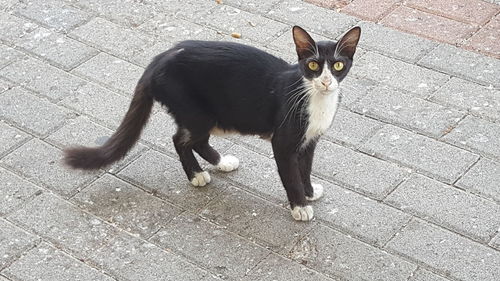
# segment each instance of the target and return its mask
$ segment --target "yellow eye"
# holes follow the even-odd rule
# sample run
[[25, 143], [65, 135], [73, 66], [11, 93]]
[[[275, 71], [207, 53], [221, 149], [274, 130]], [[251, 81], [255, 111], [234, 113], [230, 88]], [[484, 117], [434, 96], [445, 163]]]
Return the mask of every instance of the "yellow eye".
[[309, 62], [308, 65], [309, 69], [313, 71], [317, 71], [319, 68], [319, 66], [317, 62], [313, 61]]
[[344, 66], [343, 62], [337, 61], [339, 62], [335, 62], [333, 66], [334, 70], [339, 71], [341, 71], [344, 67]]

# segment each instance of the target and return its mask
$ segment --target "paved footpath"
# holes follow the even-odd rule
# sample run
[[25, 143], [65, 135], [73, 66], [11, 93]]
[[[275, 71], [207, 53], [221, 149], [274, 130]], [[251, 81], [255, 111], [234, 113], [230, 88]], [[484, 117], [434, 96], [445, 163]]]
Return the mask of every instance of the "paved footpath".
[[[432, 280], [499, 281], [500, 273], [500, 59], [405, 33], [299, 0], [273, 0], [261, 1], [223, 0], [223, 5], [210, 0], [48, 0], [28, 1], [0, 0], [0, 281], [55, 280], [352, 280], [428, 281]], [[171, 141], [172, 120], [157, 106], [140, 142], [126, 158], [108, 169], [91, 173], [71, 172], [60, 165], [61, 149], [70, 144], [102, 145], [119, 123], [129, 103], [134, 85], [151, 57], [183, 39], [231, 40], [256, 46], [294, 62], [295, 58], [290, 29], [295, 23], [304, 27], [317, 39], [335, 39], [351, 26], [363, 26], [362, 38], [353, 69], [343, 85], [344, 101], [333, 125], [318, 146], [314, 167], [314, 179], [326, 187], [325, 197], [314, 204], [316, 219], [310, 223], [296, 223], [290, 216], [269, 144], [256, 138], [213, 138], [212, 143], [219, 151], [236, 155], [241, 161], [240, 169], [228, 175], [212, 171], [213, 183], [203, 188], [190, 187], [182, 172]], [[231, 38], [231, 32], [241, 33], [241, 39]]]

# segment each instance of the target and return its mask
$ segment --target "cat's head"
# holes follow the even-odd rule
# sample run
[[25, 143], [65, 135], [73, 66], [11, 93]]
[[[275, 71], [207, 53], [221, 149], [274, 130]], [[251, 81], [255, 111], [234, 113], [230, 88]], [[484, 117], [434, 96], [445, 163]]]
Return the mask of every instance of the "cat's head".
[[344, 79], [352, 66], [353, 58], [360, 36], [361, 30], [359, 27], [355, 27], [346, 32], [338, 42], [324, 41], [316, 43], [306, 31], [298, 26], [293, 26], [293, 38], [295, 43], [299, 61], [299, 67], [305, 79], [315, 91], [327, 95], [337, 90], [340, 82]]

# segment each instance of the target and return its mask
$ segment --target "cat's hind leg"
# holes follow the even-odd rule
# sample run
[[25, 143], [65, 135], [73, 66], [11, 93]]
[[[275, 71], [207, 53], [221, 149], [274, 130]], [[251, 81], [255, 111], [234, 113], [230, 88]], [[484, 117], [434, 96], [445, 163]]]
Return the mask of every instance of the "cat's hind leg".
[[173, 140], [176, 151], [178, 154], [183, 168], [189, 180], [193, 186], [204, 186], [209, 183], [210, 183], [211, 179], [209, 173], [202, 170], [200, 166], [193, 153], [193, 137], [190, 131], [184, 128], [179, 128], [176, 134], [173, 136]]
[[193, 148], [199, 155], [211, 164], [215, 166], [220, 170], [225, 172], [229, 172], [234, 170], [238, 168], [239, 164], [239, 160], [235, 157], [231, 155], [227, 155], [221, 156], [208, 142], [210, 136], [206, 136], [194, 145]]

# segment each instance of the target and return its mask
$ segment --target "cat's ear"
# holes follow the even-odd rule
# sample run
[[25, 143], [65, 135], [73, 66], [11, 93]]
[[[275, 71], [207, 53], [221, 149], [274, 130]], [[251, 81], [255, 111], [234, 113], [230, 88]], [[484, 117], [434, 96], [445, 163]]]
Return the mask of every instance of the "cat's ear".
[[302, 59], [313, 56], [317, 53], [317, 47], [315, 42], [311, 37], [305, 30], [298, 26], [294, 26], [292, 30], [293, 34], [293, 38], [296, 46], [296, 51], [298, 55], [300, 61], [301, 58]]
[[341, 55], [346, 56], [352, 59], [355, 53], [357, 45], [359, 41], [361, 33], [361, 28], [356, 26], [351, 29], [343, 35], [343, 36], [338, 42], [336, 46], [335, 54], [337, 55]]

